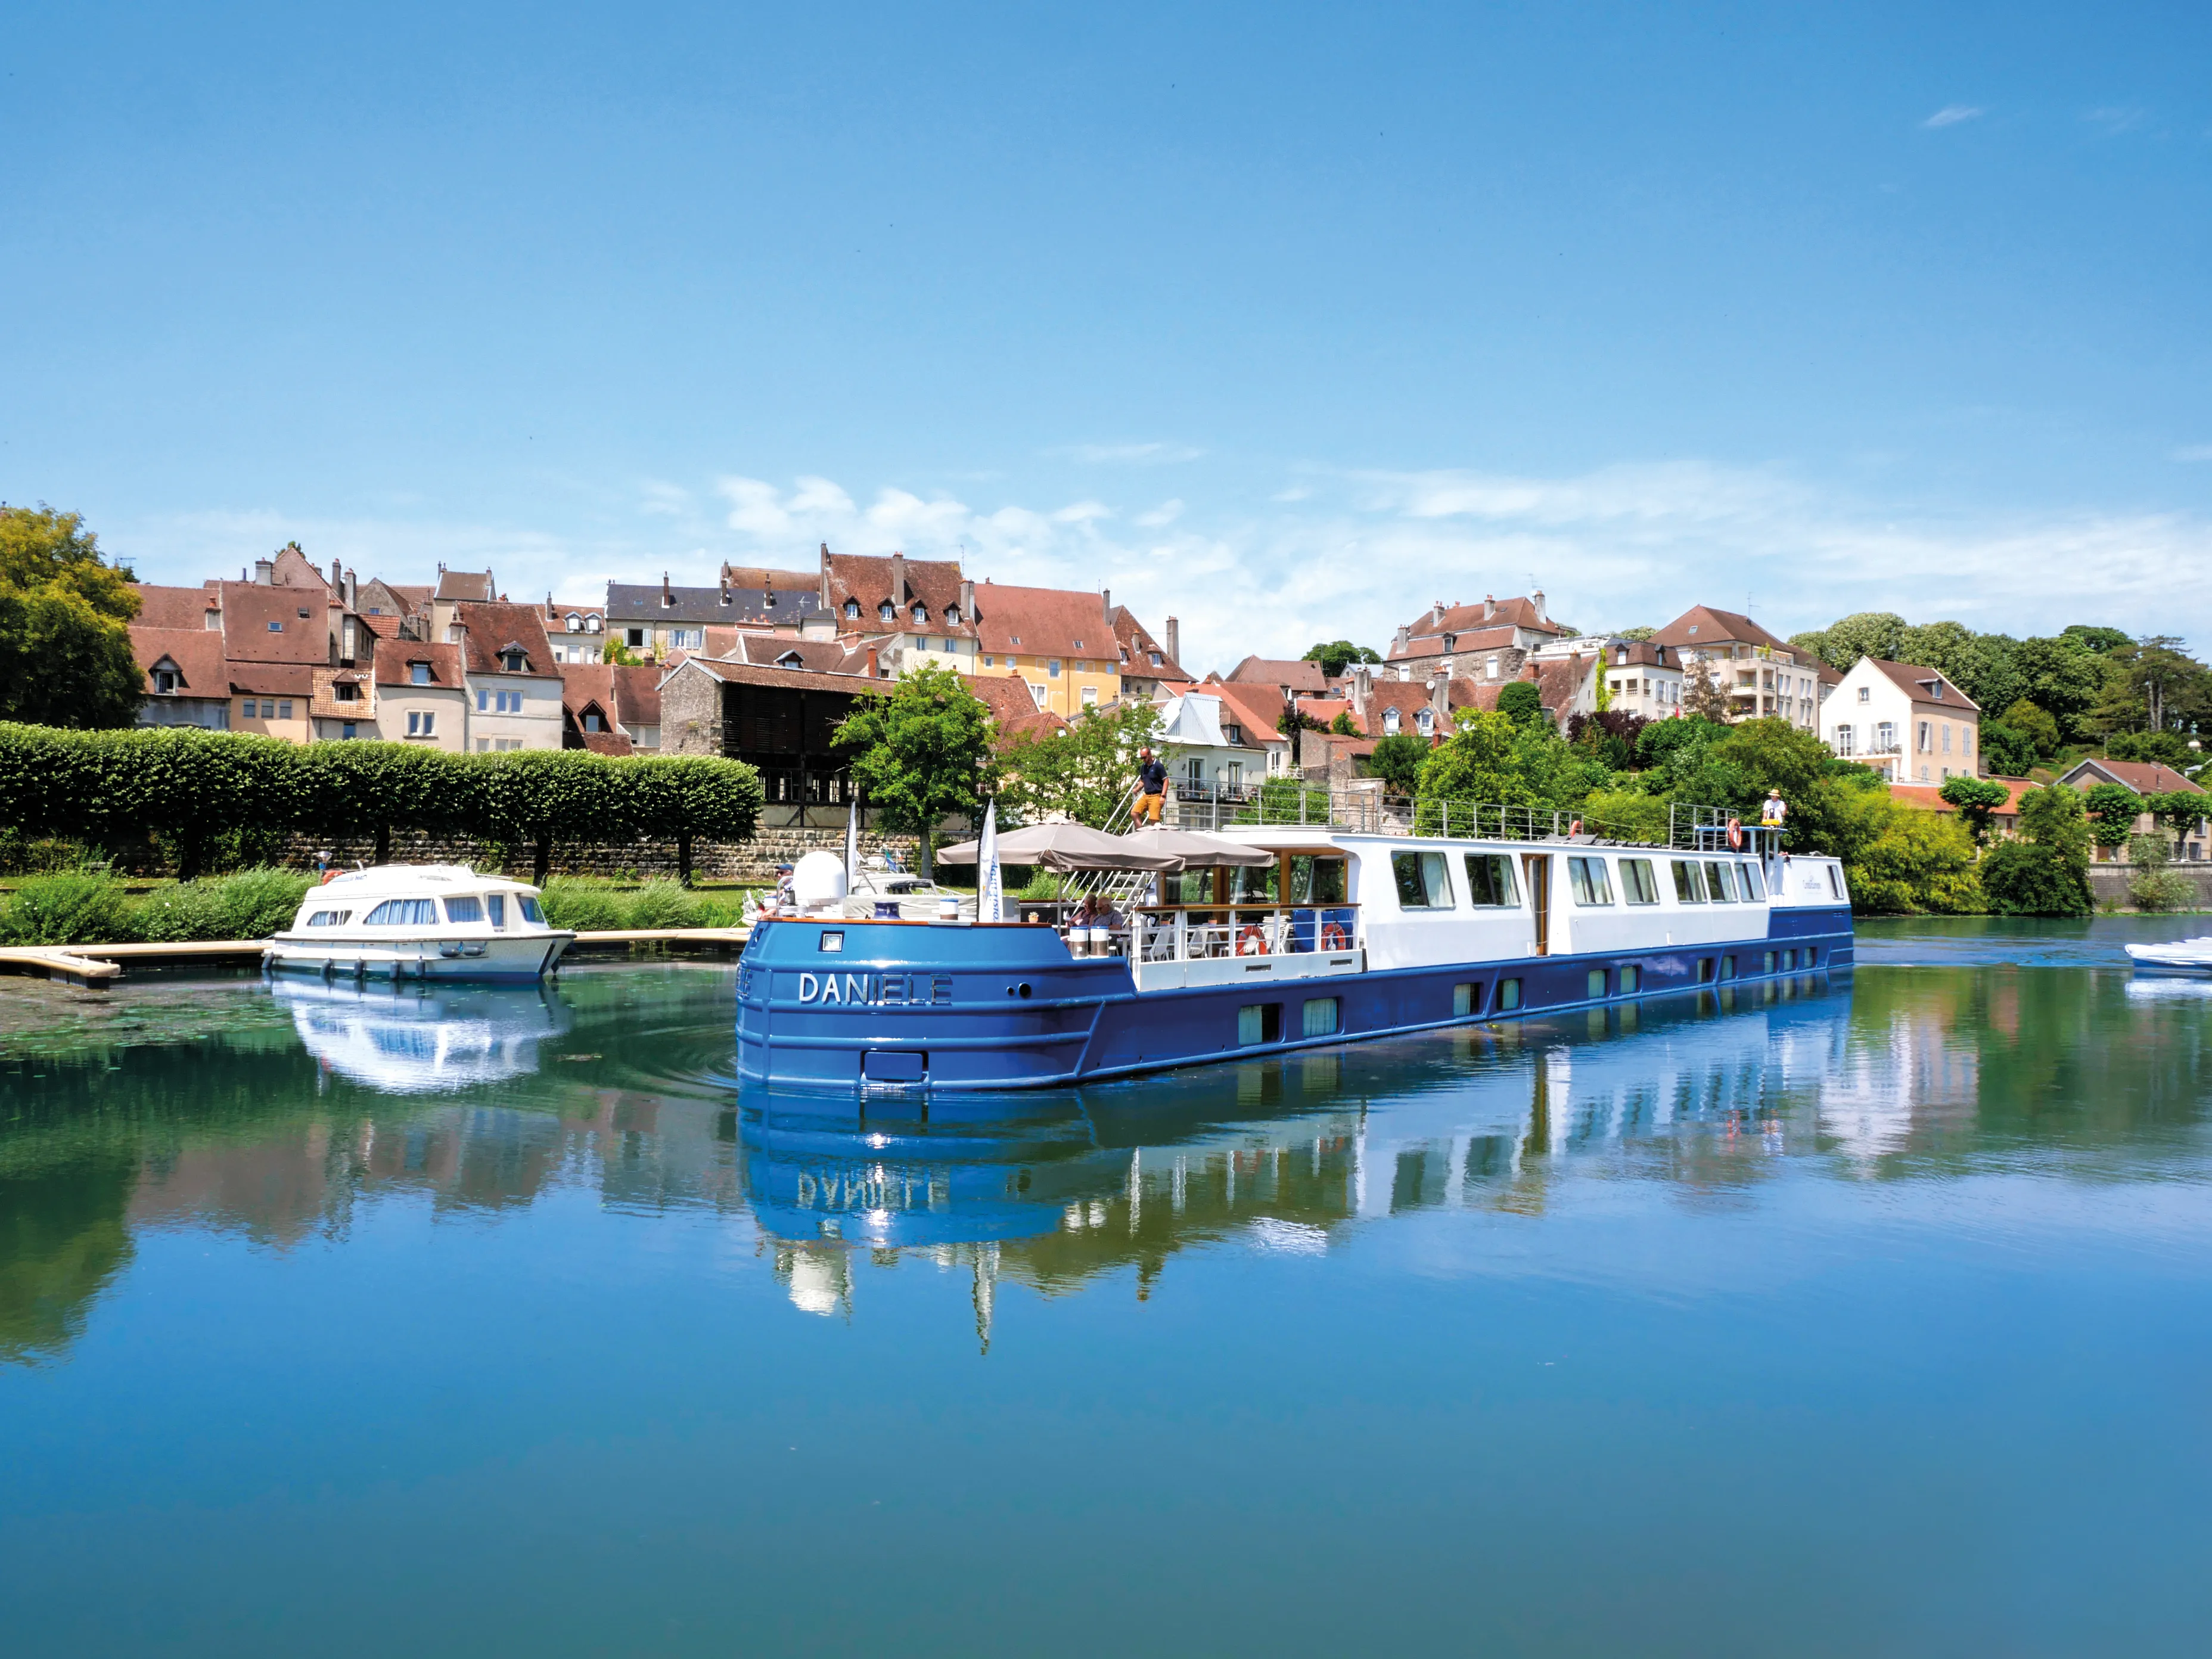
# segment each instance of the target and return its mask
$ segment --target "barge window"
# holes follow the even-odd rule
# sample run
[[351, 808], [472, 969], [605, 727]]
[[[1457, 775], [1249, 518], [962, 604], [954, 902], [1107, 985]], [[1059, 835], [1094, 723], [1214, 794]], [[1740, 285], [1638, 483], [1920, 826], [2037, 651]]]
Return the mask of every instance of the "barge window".
[[1640, 990], [1640, 966], [1628, 965], [1620, 969], [1620, 992], [1624, 994], [1634, 994]]
[[427, 898], [416, 899], [390, 899], [378, 905], [364, 920], [364, 926], [436, 925], [435, 901]]
[[1480, 987], [1479, 982], [1462, 982], [1455, 985], [1453, 1013], [1458, 1017], [1470, 1016], [1480, 1012]]
[[1329, 997], [1304, 1000], [1303, 1007], [1303, 1032], [1309, 1038], [1336, 1034], [1340, 1028], [1340, 998]]
[[307, 925], [311, 927], [321, 927], [342, 925], [349, 919], [350, 912], [340, 910], [326, 910], [317, 911], [310, 918]]
[[1518, 1009], [1522, 1003], [1522, 981], [1516, 977], [1499, 981], [1496, 1006], [1500, 1011]]
[[1449, 908], [1454, 905], [1444, 854], [1436, 851], [1393, 853], [1390, 861], [1401, 909]]
[[1733, 980], [1736, 975], [1736, 957], [1733, 955], [1727, 955], [1721, 957], [1720, 970], [1720, 978], [1723, 980]]
[[534, 925], [543, 925], [544, 920], [538, 900], [532, 896], [526, 895], [519, 897], [519, 906], [525, 921]]
[[1828, 881], [1833, 896], [1839, 901], [1844, 901], [1847, 897], [1838, 865], [1831, 864], [1826, 866]]
[[1606, 862], [1602, 858], [1572, 857], [1568, 860], [1571, 886], [1577, 904], [1585, 906], [1611, 906], [1614, 902]]
[[1761, 971], [1770, 975], [1776, 970], [1777, 953], [1771, 951], [1763, 953]]
[[1586, 986], [1587, 998], [1593, 1000], [1603, 999], [1607, 995], [1607, 970], [1602, 968], [1588, 969]]
[[1715, 963], [1713, 958], [1701, 958], [1698, 960], [1697, 971], [1698, 982], [1701, 984], [1708, 983], [1713, 979]]
[[1343, 858], [1297, 854], [1290, 859], [1290, 902], [1296, 904], [1342, 904], [1346, 899], [1346, 861]]
[[1627, 859], [1621, 861], [1622, 884], [1626, 902], [1632, 905], [1656, 904], [1660, 896], [1652, 864], [1648, 860]]
[[1756, 864], [1746, 862], [1739, 865], [1739, 879], [1741, 885], [1743, 896], [1747, 902], [1763, 902], [1766, 897], [1762, 874]]
[[1510, 859], [1504, 855], [1467, 854], [1464, 860], [1472, 902], [1475, 907], [1518, 908], [1520, 902]]
[[1735, 895], [1729, 866], [1709, 863], [1703, 866], [1709, 896], [1713, 903], [1734, 902]]
[[1238, 1044], [1247, 1047], [1279, 1042], [1281, 1035], [1281, 1005], [1278, 1003], [1242, 1006], [1238, 1011]]
[[1264, 866], [1236, 866], [1230, 870], [1234, 902], [1275, 904], [1278, 901], [1279, 865], [1273, 863]]
[[495, 893], [487, 896], [485, 900], [491, 924], [495, 928], [503, 928], [506, 925], [505, 905], [505, 895]]
[[1705, 892], [1694, 863], [1680, 860], [1672, 861], [1672, 874], [1678, 903], [1694, 904], [1705, 902]]
[[452, 923], [477, 922], [483, 919], [482, 904], [478, 897], [473, 896], [458, 896], [447, 898], [444, 902], [447, 921]]

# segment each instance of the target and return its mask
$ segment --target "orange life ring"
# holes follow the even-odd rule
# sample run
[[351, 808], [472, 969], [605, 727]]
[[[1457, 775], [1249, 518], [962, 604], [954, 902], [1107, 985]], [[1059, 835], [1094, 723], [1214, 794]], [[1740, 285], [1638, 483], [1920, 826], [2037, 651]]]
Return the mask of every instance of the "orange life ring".
[[1321, 948], [1326, 951], [1348, 948], [1348, 937], [1343, 927], [1336, 922], [1329, 922], [1322, 928], [1320, 938]]
[[1267, 954], [1267, 945], [1258, 924], [1248, 924], [1238, 938], [1237, 954], [1243, 956]]
[[1726, 834], [1731, 849], [1741, 849], [1744, 842], [1744, 834], [1740, 820], [1732, 816], [1728, 822]]
[[325, 870], [321, 877], [321, 884], [326, 884], [336, 878], [340, 872], [335, 868], [329, 868]]
[[1569, 834], [1574, 836], [1582, 834], [1583, 830], [1583, 820], [1577, 817], [1571, 821]]

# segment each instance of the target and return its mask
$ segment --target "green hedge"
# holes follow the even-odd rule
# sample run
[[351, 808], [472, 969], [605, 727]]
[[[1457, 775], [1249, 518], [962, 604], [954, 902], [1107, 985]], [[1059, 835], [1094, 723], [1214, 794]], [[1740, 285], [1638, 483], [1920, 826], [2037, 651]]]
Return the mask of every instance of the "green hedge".
[[757, 773], [743, 763], [696, 757], [606, 757], [584, 750], [526, 750], [501, 754], [457, 754], [378, 741], [295, 744], [274, 738], [179, 728], [83, 732], [0, 723], [0, 823], [28, 835], [70, 836], [112, 847], [159, 831], [177, 843], [180, 875], [198, 875], [212, 837], [238, 825], [338, 836], [374, 833], [379, 861], [388, 859], [391, 833], [408, 830], [465, 834], [533, 848], [535, 878], [543, 883], [554, 842], [617, 841], [643, 836], [675, 840], [686, 882], [694, 839], [738, 840], [751, 836], [764, 797]]

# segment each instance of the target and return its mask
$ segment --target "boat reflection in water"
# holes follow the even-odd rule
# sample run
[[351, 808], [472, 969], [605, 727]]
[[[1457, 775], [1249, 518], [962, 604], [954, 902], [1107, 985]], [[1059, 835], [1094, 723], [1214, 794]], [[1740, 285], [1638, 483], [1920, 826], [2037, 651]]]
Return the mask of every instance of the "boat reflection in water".
[[[835, 1129], [806, 1103], [747, 1090], [738, 1117], [748, 1205], [775, 1247], [775, 1267], [794, 1304], [810, 1312], [849, 1313], [860, 1251], [885, 1266], [908, 1253], [973, 1273], [978, 1336], [987, 1344], [1000, 1274], [1050, 1291], [1131, 1267], [1142, 1299], [1173, 1254], [1224, 1238], [1273, 1252], [1324, 1254], [1356, 1223], [1440, 1206], [1540, 1213], [1553, 1180], [1578, 1153], [1662, 1141], [1672, 1178], [1739, 1185], [1784, 1151], [1814, 1151], [1822, 1093], [1856, 1073], [1844, 1055], [1850, 988], [1815, 975], [1564, 1017], [1492, 1024], [1060, 1092], [1005, 1097], [1003, 1118], [930, 1121], [914, 1103], [874, 1103], [857, 1127]], [[1856, 1100], [1859, 1133], [1890, 1104]], [[1911, 1094], [1918, 1072], [1909, 1056], [1897, 1086]]]
[[300, 1041], [324, 1069], [386, 1094], [422, 1094], [522, 1077], [538, 1071], [541, 1063], [539, 1044], [569, 1030], [570, 1012], [554, 993], [537, 988], [503, 989], [472, 987], [357, 986], [282, 978], [270, 981], [271, 996], [290, 1007]]

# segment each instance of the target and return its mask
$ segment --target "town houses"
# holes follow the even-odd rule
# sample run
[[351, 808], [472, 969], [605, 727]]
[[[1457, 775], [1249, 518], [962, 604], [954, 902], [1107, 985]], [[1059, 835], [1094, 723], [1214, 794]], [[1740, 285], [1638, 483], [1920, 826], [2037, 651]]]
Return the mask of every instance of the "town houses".
[[988, 708], [1003, 742], [1060, 731], [1088, 715], [1147, 708], [1178, 797], [1237, 801], [1286, 776], [1370, 789], [1376, 747], [1392, 738], [1446, 743], [1466, 719], [1498, 710], [1511, 688], [1564, 732], [1595, 717], [1782, 719], [1876, 769], [1900, 792], [1981, 773], [1980, 709], [1937, 670], [1865, 657], [1842, 676], [1742, 613], [1696, 605], [1662, 627], [1589, 633], [1553, 616], [1544, 592], [1432, 605], [1394, 632], [1386, 653], [1336, 665], [1249, 653], [1202, 677], [1184, 663], [1178, 618], [1152, 625], [1110, 592], [1001, 582], [956, 560], [836, 551], [823, 544], [811, 567], [720, 564], [711, 582], [610, 580], [602, 594], [513, 597], [493, 569], [435, 568], [422, 584], [313, 563], [296, 544], [197, 587], [143, 586], [132, 637], [144, 678], [141, 724], [258, 732], [301, 743], [374, 738], [471, 753], [576, 747], [605, 754], [719, 755], [749, 761], [762, 773], [771, 812], [800, 823], [851, 799], [835, 731], [859, 698], [928, 666], [960, 675]]

